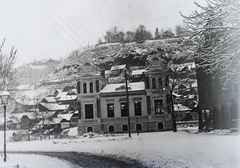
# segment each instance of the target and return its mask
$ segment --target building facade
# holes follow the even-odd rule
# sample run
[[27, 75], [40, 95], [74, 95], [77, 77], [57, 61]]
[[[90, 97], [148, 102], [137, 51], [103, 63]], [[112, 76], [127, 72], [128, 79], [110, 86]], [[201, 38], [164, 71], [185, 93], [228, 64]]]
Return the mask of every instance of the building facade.
[[128, 97], [126, 93], [126, 83], [115, 83], [107, 84], [105, 79], [98, 68], [90, 63], [85, 63], [77, 80], [78, 100], [79, 109], [78, 120], [78, 129], [80, 133], [91, 132], [128, 132], [129, 127], [128, 122], [128, 113], [127, 108], [129, 108], [130, 128], [131, 132], [144, 131], [153, 131], [170, 130], [172, 129], [171, 120], [171, 111], [167, 95], [168, 92], [164, 86], [168, 79], [165, 72], [166, 68], [166, 62], [162, 59], [156, 56], [149, 59], [146, 71], [144, 71], [144, 82], [131, 82], [127, 84]]
[[239, 90], [240, 83], [233, 83], [230, 79], [225, 85], [220, 79], [220, 77], [214, 77], [210, 74], [206, 74], [202, 68], [198, 68], [197, 71], [198, 86], [199, 94], [199, 117], [200, 123], [205, 123], [201, 126], [203, 127], [205, 126], [207, 130], [214, 129], [226, 129], [236, 131], [240, 131], [240, 110], [239, 112], [240, 94]]
[[106, 83], [106, 80], [101, 72], [102, 72], [99, 68], [89, 62], [86, 62], [81, 69], [79, 77], [77, 79], [77, 85], [78, 107], [78, 127], [80, 132], [99, 132], [101, 129], [101, 125], [100, 104], [100, 91]]

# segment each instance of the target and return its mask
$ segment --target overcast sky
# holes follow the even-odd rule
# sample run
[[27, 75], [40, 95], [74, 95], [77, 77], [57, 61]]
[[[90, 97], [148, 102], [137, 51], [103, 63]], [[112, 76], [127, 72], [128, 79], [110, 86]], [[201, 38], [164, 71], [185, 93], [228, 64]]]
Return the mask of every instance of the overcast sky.
[[[145, 25], [150, 32], [154, 35], [155, 29], [170, 28], [174, 30], [174, 26], [182, 23], [182, 19], [179, 13], [180, 10], [184, 15], [189, 15], [193, 10], [197, 9], [192, 0], [0, 0], [0, 42], [6, 37], [6, 42], [2, 53], [8, 53], [13, 45], [18, 50], [17, 57], [18, 57], [17, 64], [29, 63], [35, 60], [39, 60], [48, 58], [59, 59], [68, 55], [71, 51], [85, 47], [89, 44], [96, 44], [98, 38], [103, 36], [107, 30], [115, 26], [124, 31], [133, 31], [141, 24]], [[195, 0], [201, 4], [205, 3], [205, 0]]]

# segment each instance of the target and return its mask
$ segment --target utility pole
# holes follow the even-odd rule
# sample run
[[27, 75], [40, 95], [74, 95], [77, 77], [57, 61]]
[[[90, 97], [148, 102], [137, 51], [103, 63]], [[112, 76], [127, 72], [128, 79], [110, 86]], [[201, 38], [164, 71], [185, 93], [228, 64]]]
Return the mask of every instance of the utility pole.
[[172, 116], [172, 120], [173, 132], [177, 132], [177, 128], [175, 116], [174, 111], [174, 104], [172, 92], [171, 90], [170, 92], [171, 106], [172, 110], [171, 114]]
[[129, 138], [131, 138], [131, 133], [130, 120], [129, 105], [129, 96], [128, 91], [127, 76], [127, 69], [125, 69], [125, 79], [126, 93], [127, 104], [127, 108], [128, 122], [128, 126]]

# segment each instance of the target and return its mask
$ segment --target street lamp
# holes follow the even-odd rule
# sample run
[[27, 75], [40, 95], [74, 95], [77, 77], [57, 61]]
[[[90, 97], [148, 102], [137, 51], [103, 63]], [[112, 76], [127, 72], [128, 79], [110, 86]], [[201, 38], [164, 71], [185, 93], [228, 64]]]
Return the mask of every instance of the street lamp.
[[1, 103], [3, 105], [4, 109], [4, 162], [6, 162], [6, 106], [8, 103], [8, 99], [10, 95], [9, 92], [8, 93], [5, 89], [0, 95]]

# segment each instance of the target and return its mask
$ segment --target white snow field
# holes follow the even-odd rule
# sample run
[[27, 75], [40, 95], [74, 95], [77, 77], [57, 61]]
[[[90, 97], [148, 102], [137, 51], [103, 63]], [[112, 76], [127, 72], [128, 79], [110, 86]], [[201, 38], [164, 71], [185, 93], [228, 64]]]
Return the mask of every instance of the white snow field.
[[54, 158], [46, 156], [40, 155], [26, 154], [7, 154], [7, 161], [5, 162], [3, 162], [3, 156], [0, 157], [1, 159], [0, 164], [0, 168], [17, 168], [17, 164], [19, 167], [20, 168], [70, 168], [74, 166], [70, 163], [66, 161], [61, 160], [57, 158]]
[[[66, 151], [87, 152], [106, 156], [111, 155], [118, 157], [127, 157], [144, 162], [149, 167], [159, 167], [166, 168], [170, 167], [193, 168], [240, 168], [240, 134], [236, 133], [227, 133], [223, 131], [219, 131], [204, 133], [197, 133], [197, 131], [187, 131], [179, 130], [175, 134], [171, 131], [163, 132], [159, 132], [132, 134], [132, 138], [128, 138], [128, 134], [117, 134], [120, 136], [97, 136], [90, 138], [89, 136], [83, 137], [64, 139], [56, 139], [20, 142], [7, 142], [7, 151], [59, 151], [63, 152]], [[62, 162], [58, 159], [59, 164], [63, 164], [63, 166], [55, 166], [55, 158], [44, 161], [45, 162], [52, 167], [64, 167], [64, 163], [69, 164], [66, 162]], [[18, 160], [20, 167], [23, 163], [25, 167], [30, 168], [34, 161], [31, 157], [27, 156], [28, 160], [30, 160], [29, 165], [30, 167], [20, 159]], [[3, 151], [3, 140], [0, 141], [0, 151]], [[0, 156], [0, 167], [5, 164]], [[42, 158], [39, 160], [36, 159], [36, 163], [43, 163]], [[12, 162], [11, 158], [12, 154], [9, 154], [9, 162]], [[3, 132], [0, 132], [1, 139], [3, 139]]]

